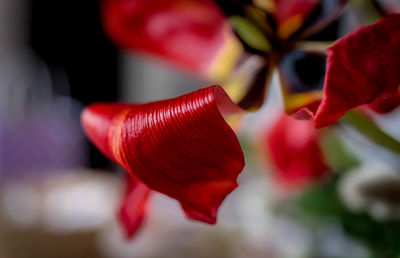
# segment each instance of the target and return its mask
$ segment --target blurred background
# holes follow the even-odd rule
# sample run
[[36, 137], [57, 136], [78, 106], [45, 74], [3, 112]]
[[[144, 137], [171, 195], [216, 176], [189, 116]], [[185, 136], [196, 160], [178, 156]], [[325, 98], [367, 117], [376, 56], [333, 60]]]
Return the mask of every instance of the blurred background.
[[[278, 79], [274, 75], [269, 99], [262, 109], [246, 118], [251, 127], [242, 129], [241, 140], [246, 156], [246, 169], [239, 179], [240, 187], [230, 195], [221, 207], [218, 225], [210, 226], [186, 220], [177, 202], [159, 194], [153, 194], [149, 216], [144, 226], [133, 240], [126, 240], [117, 219], [118, 208], [124, 191], [124, 171], [112, 164], [90, 144], [84, 135], [80, 123], [80, 112], [86, 104], [101, 101], [117, 101], [144, 102], [173, 97], [206, 86], [204, 82], [150, 59], [121, 53], [106, 38], [101, 27], [98, 0], [88, 0], [79, 2], [59, 0], [0, 0], [0, 258], [53, 257], [115, 257], [119, 258], [138, 257], [239, 257], [369, 257], [368, 249], [357, 240], [345, 234], [338, 221], [334, 219], [322, 227], [310, 228], [275, 209], [274, 204], [280, 199], [270, 192], [274, 189], [267, 177], [268, 165], [257, 166], [259, 157], [248, 149], [252, 143], [251, 135], [257, 134], [259, 126], [267, 126], [274, 118], [273, 111], [281, 100], [277, 93]], [[354, 13], [348, 12], [341, 18], [341, 23], [354, 24]], [[336, 32], [340, 30], [337, 22], [332, 28]]]
[[[158, 194], [154, 196], [151, 215], [143, 231], [134, 241], [126, 240], [117, 219], [118, 209], [124, 192], [123, 171], [112, 164], [90, 144], [84, 135], [80, 125], [80, 113], [83, 107], [91, 102], [120, 100], [142, 102], [176, 96], [204, 85], [198, 81], [161, 64], [138, 57], [123, 55], [106, 39], [101, 26], [98, 0], [81, 1], [78, 5], [70, 1], [28, 0], [0, 0], [0, 258], [41, 257], [208, 257], [216, 255], [223, 257], [242, 257], [250, 253], [261, 257], [270, 248], [259, 240], [253, 243], [234, 221], [246, 219], [237, 214], [225, 224], [214, 227], [186, 221], [177, 202]], [[254, 225], [254, 230], [259, 231], [258, 226]], [[235, 206], [227, 209], [239, 209]], [[258, 232], [252, 237], [257, 238]]]

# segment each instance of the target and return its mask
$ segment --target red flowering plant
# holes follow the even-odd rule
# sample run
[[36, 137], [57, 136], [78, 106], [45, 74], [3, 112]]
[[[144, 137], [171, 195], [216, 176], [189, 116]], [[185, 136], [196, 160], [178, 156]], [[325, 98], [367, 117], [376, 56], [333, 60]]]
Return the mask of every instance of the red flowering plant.
[[[82, 115], [82, 120], [84, 128], [92, 142], [108, 157], [126, 169], [138, 183], [134, 182], [130, 185], [131, 191], [138, 191], [135, 187], [142, 187], [140, 182], [179, 201], [186, 215], [190, 218], [214, 224], [216, 220], [217, 209], [227, 194], [237, 187], [236, 179], [244, 166], [244, 157], [238, 141], [233, 131], [225, 121], [223, 117], [240, 111], [219, 86], [212, 86], [174, 99], [139, 105], [103, 103], [94, 104], [85, 109]], [[143, 185], [143, 189], [137, 197], [147, 199], [148, 194], [142, 191], [149, 191]], [[128, 225], [132, 222], [124, 220]], [[123, 218], [130, 219], [124, 214]]]
[[[307, 39], [318, 38], [321, 31], [338, 18], [346, 4], [346, 0], [185, 0], [101, 0], [105, 32], [118, 47], [158, 57], [191, 73], [222, 85], [209, 87], [172, 99], [143, 104], [111, 103], [95, 103], [86, 108], [82, 114], [82, 124], [89, 138], [106, 156], [129, 172], [126, 195], [119, 215], [129, 236], [133, 236], [146, 216], [148, 198], [153, 190], [177, 200], [188, 218], [215, 224], [219, 207], [228, 194], [237, 187], [237, 178], [245, 164], [243, 153], [235, 133], [226, 121], [232, 115], [243, 115], [245, 111], [262, 106], [273, 69], [278, 68], [285, 111], [294, 117], [282, 117], [267, 137], [266, 144], [279, 179], [289, 185], [300, 184], [317, 181], [327, 175], [332, 166], [328, 165], [319, 145], [321, 134], [314, 128], [333, 124], [349, 110], [365, 104], [380, 112], [389, 112], [398, 106], [400, 78], [397, 70], [400, 63], [400, 14], [393, 14], [370, 26], [362, 28], [338, 40], [325, 52], [327, 44], [319, 42], [307, 43]], [[341, 121], [346, 122], [377, 143], [400, 154], [399, 144], [395, 139], [382, 131], [371, 119], [358, 112], [350, 112]], [[292, 119], [313, 119], [309, 122], [296, 121]]]
[[324, 158], [321, 146], [319, 145], [322, 135], [320, 130], [315, 129], [311, 121], [296, 120], [284, 114], [283, 114], [272, 127], [268, 132], [265, 139], [269, 157], [271, 161], [270, 163], [275, 167], [274, 171], [276, 180], [284, 189], [289, 190], [298, 188], [302, 188], [306, 185], [321, 180], [329, 174], [330, 168]]

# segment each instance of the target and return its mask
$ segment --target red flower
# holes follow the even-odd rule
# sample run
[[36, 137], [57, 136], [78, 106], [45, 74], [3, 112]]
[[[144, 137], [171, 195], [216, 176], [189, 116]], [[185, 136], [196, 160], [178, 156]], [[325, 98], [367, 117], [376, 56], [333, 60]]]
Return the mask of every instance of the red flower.
[[296, 120], [286, 115], [282, 115], [267, 134], [266, 141], [269, 154], [270, 160], [273, 165], [276, 179], [286, 188], [295, 188], [319, 180], [325, 176], [330, 169], [324, 160], [322, 151], [319, 145], [320, 135], [313, 125], [312, 121], [306, 121]]
[[[105, 103], [93, 104], [86, 108], [82, 114], [82, 124], [91, 141], [108, 157], [123, 167], [130, 173], [150, 188], [165, 194], [179, 201], [186, 214], [189, 218], [206, 222], [212, 224], [216, 223], [217, 210], [220, 205], [227, 195], [237, 187], [236, 179], [244, 166], [244, 159], [242, 151], [235, 134], [225, 121], [223, 116], [240, 111], [219, 86], [212, 86], [177, 98], [139, 105], [129, 104], [109, 104]], [[140, 197], [146, 199], [148, 194], [146, 190], [138, 190]], [[134, 206], [141, 210], [142, 203], [134, 201]], [[135, 228], [135, 220], [130, 227]]]
[[[211, 0], [102, 0], [102, 11], [105, 31], [116, 44], [124, 49], [139, 51], [155, 55], [199, 75], [208, 76], [212, 73], [215, 76], [223, 76], [225, 71], [216, 71], [215, 67], [221, 62], [221, 58], [234, 59], [239, 57], [240, 47], [233, 34], [228, 28], [225, 18], [215, 3]], [[230, 56], [224, 55], [224, 51], [228, 51]]]
[[[126, 199], [121, 209], [121, 218], [129, 235], [133, 235], [144, 219], [147, 200], [151, 189], [161, 192], [179, 201], [188, 217], [210, 223], [215, 223], [217, 210], [226, 195], [236, 187], [236, 178], [244, 165], [243, 155], [234, 133], [227, 125], [220, 114], [221, 108], [238, 109], [232, 103], [225, 105], [227, 98], [220, 88], [212, 87], [171, 100], [139, 105], [117, 104], [96, 104], [88, 107], [83, 113], [82, 122], [89, 137], [102, 152], [130, 172], [135, 181], [129, 183]], [[222, 78], [232, 71], [242, 53], [241, 45], [227, 25], [227, 21], [216, 4], [210, 0], [101, 0], [105, 31], [115, 43], [125, 49], [153, 54], [197, 74]], [[272, 41], [273, 52], [261, 53], [262, 63], [254, 73], [255, 79], [248, 81], [247, 93], [239, 97], [239, 106], [246, 108], [261, 106], [271, 70], [277, 63], [271, 62], [271, 57], [276, 55], [280, 50], [292, 47], [294, 40], [303, 39], [314, 33], [338, 16], [347, 0], [335, 0], [331, 6], [328, 1], [300, 0], [274, 0], [274, 10], [266, 8], [264, 14], [273, 17], [270, 25], [265, 18], [266, 26], [276, 27], [271, 31]], [[295, 75], [286, 80], [285, 99], [290, 99], [294, 95], [319, 90], [319, 82], [308, 85]], [[310, 61], [318, 65], [325, 60], [324, 56], [303, 51], [303, 56], [286, 54], [284, 65], [278, 64], [283, 76], [290, 75], [293, 61]], [[240, 1], [240, 7], [250, 10], [253, 6]], [[221, 0], [217, 4], [230, 6], [232, 2]], [[307, 104], [315, 100], [314, 94], [311, 98], [307, 95], [306, 100]], [[241, 38], [248, 51], [247, 42]], [[241, 60], [246, 60], [251, 50]]]
[[[293, 69], [287, 61], [285, 67], [280, 64], [280, 57], [290, 57], [292, 49], [298, 40], [304, 40], [320, 31], [338, 17], [348, 0], [281, 0], [261, 1], [213, 0], [102, 0], [102, 8], [104, 27], [110, 39], [123, 49], [151, 54], [199, 75], [220, 81], [241, 108], [247, 109], [258, 108], [262, 105], [273, 67], [279, 66], [281, 74], [287, 74], [287, 69]], [[309, 86], [305, 84], [295, 85], [296, 91], [286, 81], [282, 86], [287, 112], [293, 112], [301, 107], [311, 105], [316, 101], [320, 100], [322, 84]], [[240, 41], [228, 26], [228, 20], [239, 25], [233, 27]], [[324, 76], [305, 72], [307, 76]], [[221, 9], [229, 16], [222, 15]], [[254, 59], [260, 61], [252, 65]], [[244, 18], [237, 23], [238, 17]], [[306, 56], [309, 51], [303, 51]]]
[[[226, 11], [247, 52], [258, 55], [258, 59], [253, 56], [248, 58], [252, 71], [247, 73], [248, 80], [244, 83], [245, 93], [233, 95], [239, 106], [245, 109], [257, 108], [262, 105], [273, 70], [277, 68], [279, 72], [285, 111], [289, 114], [294, 113], [303, 107], [313, 106], [321, 100], [326, 58], [324, 51], [329, 43], [320, 42], [316, 43], [306, 42], [309, 38], [322, 30], [339, 17], [348, 1], [344, 0], [295, 0], [247, 1], [223, 0], [217, 0], [218, 3], [227, 2], [222, 8]], [[264, 42], [263, 46], [254, 43], [254, 35], [263, 39], [256, 42]], [[246, 77], [239, 74], [239, 81]], [[242, 9], [249, 10], [243, 13]], [[253, 30], [258, 33], [251, 34]], [[238, 66], [238, 71], [243, 67]]]
[[395, 14], [382, 19], [373, 25], [362, 28], [337, 41], [334, 45], [327, 50], [327, 69], [323, 91], [323, 96], [320, 106], [317, 105], [317, 109], [308, 111], [303, 110], [296, 114], [302, 116], [306, 113], [313, 116], [315, 112], [315, 127], [321, 127], [333, 123], [337, 120], [349, 110], [358, 106], [371, 103], [371, 107], [380, 112], [388, 112], [400, 104], [399, 90], [400, 82], [400, 75], [399, 71], [400, 63], [400, 14]]
[[120, 221], [123, 223], [126, 234], [129, 237], [133, 237], [142, 225], [146, 217], [148, 206], [148, 200], [152, 192], [152, 190], [133, 176], [126, 174], [126, 191], [125, 196], [120, 209]]

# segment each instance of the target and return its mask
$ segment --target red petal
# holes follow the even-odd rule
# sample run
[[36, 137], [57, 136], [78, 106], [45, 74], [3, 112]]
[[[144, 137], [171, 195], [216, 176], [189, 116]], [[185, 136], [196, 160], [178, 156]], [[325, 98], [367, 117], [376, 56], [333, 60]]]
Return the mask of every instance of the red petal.
[[235, 37], [227, 28], [225, 17], [213, 1], [209, 0], [109, 0], [102, 0], [102, 7], [105, 30], [112, 40], [119, 46], [125, 49], [139, 51], [153, 54], [181, 67], [201, 75], [208, 75], [210, 67], [226, 42]]
[[281, 38], [286, 38], [288, 37], [302, 26], [307, 17], [319, 3], [321, 1], [311, 0], [274, 0], [275, 4], [274, 16], [276, 20], [278, 27], [278, 33]]
[[275, 173], [276, 177], [282, 185], [289, 188], [298, 187], [311, 182], [322, 178], [329, 170], [323, 158], [322, 152], [318, 143], [319, 135], [313, 125], [312, 121], [302, 121], [296, 120], [284, 114], [277, 122], [269, 132], [266, 139], [271, 161], [275, 169]]
[[126, 233], [128, 237], [133, 237], [135, 233], [139, 230], [144, 220], [147, 213], [147, 203], [149, 197], [152, 190], [138, 180], [131, 176], [132, 175], [127, 174], [126, 179], [126, 193], [120, 211], [120, 219], [124, 226]]
[[124, 109], [125, 105], [123, 104], [116, 104], [112, 106], [99, 106], [95, 109], [91, 109], [89, 114], [87, 109], [83, 111], [82, 120], [82, 124], [86, 132], [91, 132], [87, 134], [92, 143], [105, 155], [110, 159], [115, 162], [114, 156], [112, 153], [111, 149], [108, 145], [108, 132], [111, 125], [112, 120], [117, 113]]
[[[95, 144], [103, 143], [100, 149], [107, 154], [111, 153], [116, 161], [152, 189], [163, 193], [178, 200], [189, 217], [211, 223], [215, 223], [217, 210], [221, 203], [230, 192], [237, 187], [236, 179], [244, 166], [244, 158], [237, 137], [221, 115], [240, 111], [219, 86], [212, 86], [174, 99], [139, 105], [95, 103], [84, 110], [82, 120], [86, 132]], [[94, 126], [105, 128], [93, 130]], [[109, 110], [116, 113], [111, 117]], [[101, 137], [99, 131], [105, 133]]]
[[400, 63], [400, 14], [396, 14], [383, 19], [373, 25], [362, 28], [336, 42], [332, 47], [328, 49], [327, 72], [324, 85], [324, 95], [321, 104], [316, 113], [315, 122], [316, 127], [321, 127], [334, 122], [340, 118], [344, 113], [350, 109], [360, 105], [369, 103], [387, 96], [397, 94], [400, 83], [400, 75], [399, 71]]
[[369, 104], [369, 107], [375, 111], [375, 112], [382, 113], [386, 113], [390, 112], [396, 108], [400, 105], [400, 91], [399, 91], [395, 94], [387, 94], [386, 96], [382, 96], [382, 97], [374, 101], [373, 103]]

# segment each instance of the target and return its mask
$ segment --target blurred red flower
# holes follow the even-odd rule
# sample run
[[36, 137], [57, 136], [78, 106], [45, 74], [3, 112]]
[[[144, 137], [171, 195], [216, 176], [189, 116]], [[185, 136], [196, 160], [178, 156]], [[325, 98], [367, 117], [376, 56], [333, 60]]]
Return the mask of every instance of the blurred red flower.
[[[227, 48], [231, 59], [236, 55], [231, 51], [240, 46], [228, 25], [224, 16], [216, 4], [211, 0], [106, 0], [102, 0], [102, 7], [104, 28], [106, 32], [116, 45], [124, 49], [142, 52], [160, 57], [166, 61], [185, 69], [195, 74], [208, 77], [213, 75], [219, 76], [214, 69], [225, 49]], [[228, 59], [228, 56], [223, 56]]]
[[317, 129], [314, 128], [312, 121], [306, 121], [296, 120], [284, 114], [283, 114], [268, 132], [266, 140], [270, 161], [274, 168], [273, 172], [276, 179], [284, 188], [289, 189], [298, 188], [319, 180], [326, 176], [330, 169], [326, 163], [323, 156], [322, 151], [319, 145], [320, 135]]

